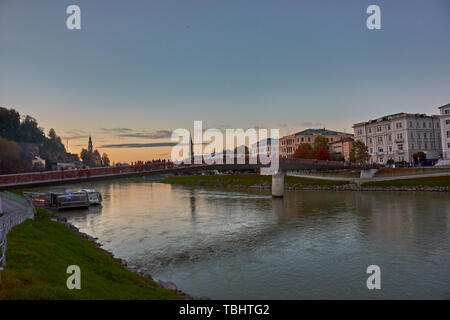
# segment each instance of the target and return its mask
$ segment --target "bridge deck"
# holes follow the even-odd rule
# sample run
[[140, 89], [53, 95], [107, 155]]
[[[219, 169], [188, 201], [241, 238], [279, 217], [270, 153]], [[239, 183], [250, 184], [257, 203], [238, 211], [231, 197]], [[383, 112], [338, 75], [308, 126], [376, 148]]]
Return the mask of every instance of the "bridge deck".
[[[146, 176], [166, 174], [185, 174], [202, 171], [227, 171], [229, 170], [236, 171], [259, 170], [266, 165], [248, 163], [242, 164], [213, 164], [187, 165], [175, 166], [172, 164], [169, 163], [165, 164], [156, 164], [99, 168], [76, 170], [57, 171], [30, 173], [7, 175], [0, 175], [0, 190], [5, 190], [30, 187], [35, 187], [49, 185], [64, 184], [85, 181], [89, 181], [127, 177]], [[282, 171], [305, 170], [313, 169], [318, 170], [324, 170], [353, 168], [355, 167], [346, 165], [342, 162], [334, 161], [306, 160], [302, 159], [280, 159], [279, 167]]]

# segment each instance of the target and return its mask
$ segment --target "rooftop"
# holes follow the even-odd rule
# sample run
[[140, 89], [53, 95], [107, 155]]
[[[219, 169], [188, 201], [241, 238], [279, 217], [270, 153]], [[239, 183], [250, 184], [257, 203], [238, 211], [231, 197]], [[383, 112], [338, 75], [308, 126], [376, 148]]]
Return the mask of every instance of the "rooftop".
[[439, 109], [446, 107], [450, 107], [450, 103], [448, 104], [447, 104], [443, 106], [439, 107]]
[[349, 141], [353, 142], [354, 140], [354, 139], [350, 137], [346, 137], [335, 141], [329, 142], [330, 146], [332, 144], [341, 143]]
[[[270, 145], [275, 144], [275, 141], [279, 140], [277, 139], [268, 138], [266, 139], [262, 139], [259, 141], [253, 144], [252, 143], [252, 147], [259, 146], [259, 145], [264, 146], [267, 144]], [[273, 144], [272, 142], [273, 140]]]
[[307, 129], [296, 133], [293, 135], [312, 135], [316, 134], [327, 135], [334, 135], [345, 134], [352, 135], [348, 133], [334, 131], [332, 130], [328, 130], [324, 128], [322, 129]]
[[432, 117], [439, 117], [435, 115], [428, 115], [419, 113], [411, 114], [413, 113], [408, 113], [400, 112], [402, 113], [397, 113], [389, 115], [384, 116], [376, 119], [365, 122], [358, 123], [353, 125], [353, 127], [360, 125], [376, 123], [387, 121], [391, 120], [395, 118], [406, 117], [406, 116], [411, 117], [421, 118]]

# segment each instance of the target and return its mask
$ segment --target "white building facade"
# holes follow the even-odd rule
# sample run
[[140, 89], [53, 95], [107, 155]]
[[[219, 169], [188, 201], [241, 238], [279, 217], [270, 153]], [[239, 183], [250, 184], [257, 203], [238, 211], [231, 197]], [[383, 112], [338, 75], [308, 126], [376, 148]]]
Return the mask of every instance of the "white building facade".
[[440, 110], [440, 121], [441, 131], [442, 143], [441, 141], [442, 147], [442, 158], [437, 165], [450, 165], [450, 103], [439, 108]]
[[398, 113], [379, 118], [375, 120], [359, 123], [353, 125], [354, 133], [354, 139], [361, 141], [368, 147], [370, 156], [370, 161], [374, 163], [383, 164], [390, 162], [413, 162], [413, 153], [423, 152], [427, 155], [427, 159], [438, 159], [442, 151], [441, 133], [440, 124], [440, 117], [436, 115], [428, 116], [424, 114], [418, 114]]

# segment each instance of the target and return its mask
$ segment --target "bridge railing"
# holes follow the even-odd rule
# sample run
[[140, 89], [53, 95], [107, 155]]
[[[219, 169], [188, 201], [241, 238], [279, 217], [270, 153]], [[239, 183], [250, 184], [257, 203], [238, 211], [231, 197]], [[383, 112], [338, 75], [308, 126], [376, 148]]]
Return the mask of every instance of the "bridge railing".
[[14, 226], [23, 222], [27, 219], [34, 219], [34, 208], [30, 202], [24, 198], [14, 194], [7, 192], [0, 192], [0, 202], [5, 200], [14, 202], [20, 205], [20, 207], [14, 211], [2, 212], [2, 215], [0, 217], [0, 272], [6, 265], [7, 236], [9, 232]]

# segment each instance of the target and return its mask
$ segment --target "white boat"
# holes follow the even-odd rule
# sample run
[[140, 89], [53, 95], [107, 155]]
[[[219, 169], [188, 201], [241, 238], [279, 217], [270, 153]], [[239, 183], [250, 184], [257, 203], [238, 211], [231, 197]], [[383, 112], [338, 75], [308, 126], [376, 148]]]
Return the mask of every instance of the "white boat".
[[102, 198], [101, 193], [97, 191], [94, 189], [83, 189], [79, 191], [82, 192], [83, 192], [87, 195], [88, 199], [90, 205], [97, 205], [101, 204], [102, 200]]
[[56, 208], [59, 210], [63, 209], [86, 208], [90, 205], [87, 194], [83, 192], [70, 192], [66, 193], [51, 193], [51, 206]]

